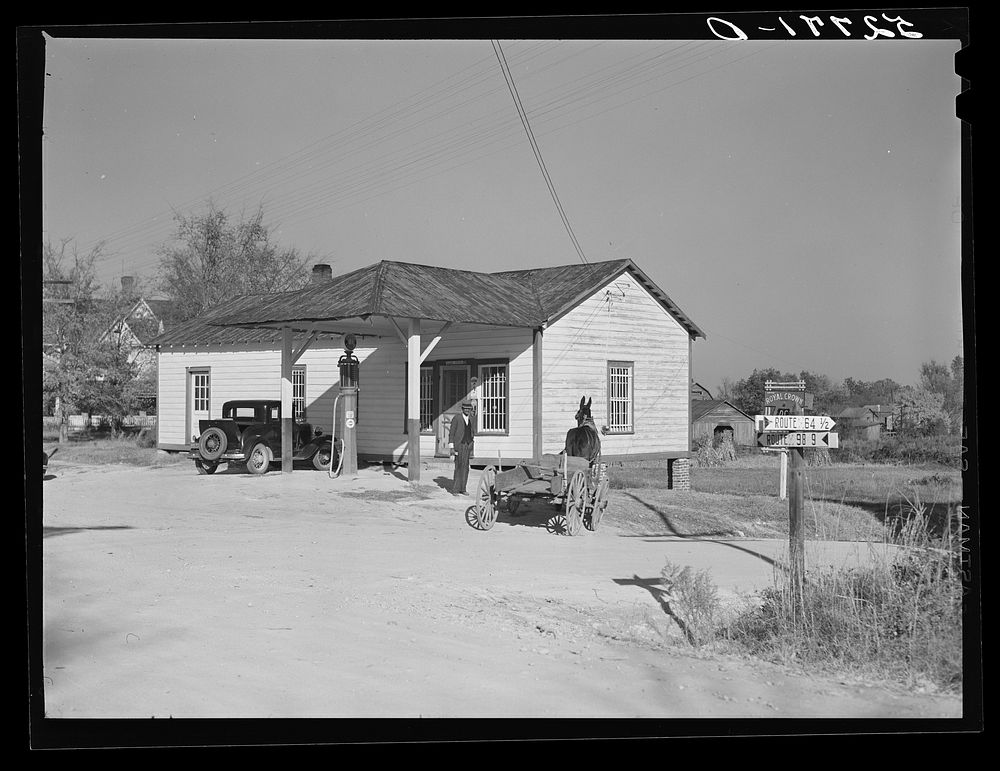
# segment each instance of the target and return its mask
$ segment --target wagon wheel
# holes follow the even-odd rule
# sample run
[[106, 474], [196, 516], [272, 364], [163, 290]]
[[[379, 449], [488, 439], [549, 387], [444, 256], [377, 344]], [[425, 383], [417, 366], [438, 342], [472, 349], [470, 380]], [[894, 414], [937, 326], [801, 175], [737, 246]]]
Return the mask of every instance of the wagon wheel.
[[608, 504], [609, 480], [603, 479], [598, 482], [589, 516], [585, 518], [584, 524], [590, 531], [596, 531]]
[[566, 534], [572, 536], [578, 534], [583, 523], [583, 514], [586, 503], [586, 477], [583, 471], [578, 471], [573, 475], [566, 493], [565, 511], [566, 529]]
[[476, 495], [475, 508], [477, 523], [480, 529], [487, 530], [493, 526], [497, 518], [499, 498], [495, 488], [496, 472], [494, 466], [487, 466], [482, 473]]

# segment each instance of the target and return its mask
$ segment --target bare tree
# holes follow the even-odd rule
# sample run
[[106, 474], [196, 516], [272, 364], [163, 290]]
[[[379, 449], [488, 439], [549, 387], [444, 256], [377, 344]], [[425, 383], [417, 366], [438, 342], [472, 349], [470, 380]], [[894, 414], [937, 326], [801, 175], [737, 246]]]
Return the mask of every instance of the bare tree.
[[269, 228], [264, 223], [263, 209], [259, 207], [254, 215], [248, 218], [242, 215], [238, 221], [232, 221], [229, 214], [209, 202], [207, 212], [199, 214], [175, 214], [177, 230], [172, 242], [161, 247], [158, 286], [176, 301], [178, 320], [189, 319], [228, 299], [245, 294], [294, 290], [303, 287], [308, 279], [307, 267], [311, 259], [292, 248], [282, 248], [273, 242]]

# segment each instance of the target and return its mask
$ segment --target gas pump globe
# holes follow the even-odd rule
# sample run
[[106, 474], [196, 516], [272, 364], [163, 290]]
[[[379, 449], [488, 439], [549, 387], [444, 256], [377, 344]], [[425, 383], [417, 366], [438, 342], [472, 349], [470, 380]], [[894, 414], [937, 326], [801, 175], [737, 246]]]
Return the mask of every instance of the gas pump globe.
[[339, 423], [339, 434], [342, 440], [342, 457], [341, 474], [353, 475], [357, 473], [356, 425], [357, 421], [357, 398], [359, 387], [359, 359], [352, 353], [358, 343], [354, 334], [346, 334], [343, 339], [344, 353], [338, 360], [340, 375], [340, 401], [344, 404]]

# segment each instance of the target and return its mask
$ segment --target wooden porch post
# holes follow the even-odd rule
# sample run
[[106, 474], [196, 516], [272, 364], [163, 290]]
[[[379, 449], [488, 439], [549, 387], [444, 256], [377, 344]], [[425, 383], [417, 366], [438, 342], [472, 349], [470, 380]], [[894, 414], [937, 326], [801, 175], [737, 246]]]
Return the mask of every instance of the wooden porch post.
[[281, 380], [281, 469], [283, 473], [290, 473], [293, 469], [293, 390], [292, 381], [293, 341], [293, 331], [291, 327], [285, 325], [282, 329]]
[[421, 340], [420, 335], [420, 318], [410, 318], [408, 327], [407, 350], [407, 423], [408, 445], [408, 478], [410, 482], [417, 482], [420, 478], [420, 454], [419, 450], [420, 432], [420, 387]]
[[534, 459], [539, 460], [543, 453], [543, 379], [542, 375], [543, 359], [543, 329], [539, 327], [534, 330], [533, 337], [533, 408], [532, 412], [533, 420], [533, 434], [532, 451]]

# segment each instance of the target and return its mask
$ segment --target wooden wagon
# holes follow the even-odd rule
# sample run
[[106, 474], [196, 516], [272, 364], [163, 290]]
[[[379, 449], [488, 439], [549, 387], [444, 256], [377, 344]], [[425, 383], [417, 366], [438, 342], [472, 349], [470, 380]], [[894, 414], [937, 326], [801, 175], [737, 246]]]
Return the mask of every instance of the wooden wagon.
[[483, 470], [477, 490], [474, 508], [476, 527], [487, 531], [494, 525], [501, 507], [513, 514], [527, 499], [542, 498], [562, 509], [556, 530], [567, 535], [577, 535], [583, 526], [592, 531], [597, 529], [608, 503], [609, 482], [604, 464], [591, 464], [587, 459], [563, 454], [558, 455], [546, 454], [541, 459], [518, 463], [514, 468], [505, 471], [489, 465]]

